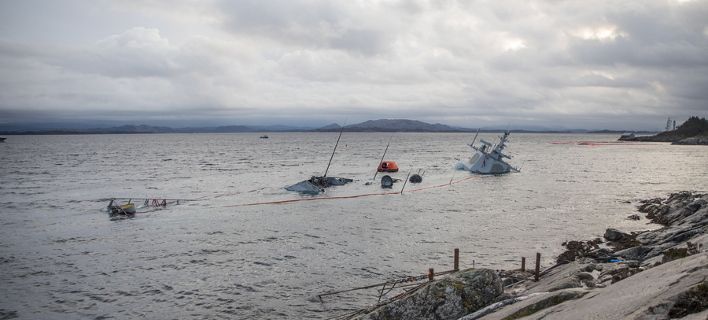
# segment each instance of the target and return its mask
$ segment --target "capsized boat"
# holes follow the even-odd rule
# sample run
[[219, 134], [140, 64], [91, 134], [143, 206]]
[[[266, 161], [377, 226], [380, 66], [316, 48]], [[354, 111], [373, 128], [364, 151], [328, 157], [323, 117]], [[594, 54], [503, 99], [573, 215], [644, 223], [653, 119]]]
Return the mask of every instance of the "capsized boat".
[[[466, 161], [462, 161], [458, 163], [458, 168], [479, 174], [504, 174], [512, 171], [519, 172], [519, 169], [512, 166], [504, 160], [504, 158], [511, 159], [511, 157], [503, 153], [503, 151], [506, 145], [510, 132], [506, 131], [503, 135], [499, 137], [499, 142], [494, 145], [480, 138], [480, 147], [474, 145], [474, 142], [468, 146], [475, 150], [473, 156]], [[475, 135], [475, 141], [477, 136]]]
[[130, 202], [124, 204], [120, 204], [116, 203], [112, 198], [107, 207], [108, 212], [110, 217], [123, 216], [131, 216], [135, 215], [136, 211], [135, 205]]
[[353, 179], [337, 177], [332, 177], [314, 176], [309, 179], [302, 181], [298, 183], [285, 187], [286, 190], [291, 191], [297, 192], [303, 194], [317, 195], [318, 194], [324, 192], [326, 188], [333, 186], [339, 186], [344, 185], [353, 181]]

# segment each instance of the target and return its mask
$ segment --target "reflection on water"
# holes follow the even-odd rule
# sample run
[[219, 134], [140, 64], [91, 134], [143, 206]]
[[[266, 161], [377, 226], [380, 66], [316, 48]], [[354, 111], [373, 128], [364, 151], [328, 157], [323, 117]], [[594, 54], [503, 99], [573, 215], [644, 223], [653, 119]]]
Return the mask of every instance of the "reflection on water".
[[[521, 256], [531, 257], [538, 250], [548, 266], [565, 240], [600, 236], [608, 225], [630, 230], [651, 228], [646, 220], [626, 221], [637, 200], [679, 190], [708, 190], [708, 153], [703, 147], [660, 144], [573, 144], [577, 141], [614, 141], [614, 136], [582, 135], [511, 134], [510, 161], [523, 172], [502, 176], [476, 176], [451, 186], [395, 195], [243, 207], [238, 204], [301, 198], [283, 190], [284, 186], [323, 172], [338, 133], [272, 133], [269, 139], [259, 139], [259, 134], [123, 135], [74, 136], [13, 136], [0, 146], [0, 283], [0, 313], [27, 319], [80, 317], [151, 318], [326, 318], [371, 302], [369, 291], [322, 301], [311, 298], [321, 292], [367, 284], [399, 276], [424, 274], [429, 266], [441, 271], [451, 268], [453, 248], [461, 248], [461, 265], [500, 268], [516, 266]], [[405, 177], [409, 170], [425, 172], [423, 184], [405, 187], [411, 190], [471, 177], [453, 168], [458, 159], [470, 156], [470, 134], [395, 134], [386, 158], [397, 161], [402, 170], [396, 176]], [[390, 134], [344, 133], [329, 175], [355, 178], [355, 183], [329, 190], [327, 196], [346, 196], [380, 191], [378, 183], [364, 185], [371, 179]], [[97, 200], [112, 197], [204, 198], [139, 215], [132, 219], [111, 222], [102, 210], [107, 203]], [[496, 142], [493, 134], [481, 134], [481, 138]]]

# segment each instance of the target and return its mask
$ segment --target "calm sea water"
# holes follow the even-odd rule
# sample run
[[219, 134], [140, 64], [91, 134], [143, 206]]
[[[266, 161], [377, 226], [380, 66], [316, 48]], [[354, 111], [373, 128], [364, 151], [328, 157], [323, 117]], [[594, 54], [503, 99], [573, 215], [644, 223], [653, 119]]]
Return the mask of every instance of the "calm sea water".
[[[24, 319], [109, 318], [183, 319], [188, 318], [237, 318], [242, 319], [329, 318], [373, 302], [371, 291], [313, 300], [318, 293], [374, 283], [400, 276], [424, 274], [430, 266], [438, 270], [451, 270], [453, 248], [460, 248], [462, 267], [517, 268], [521, 256], [531, 257], [541, 251], [546, 267], [561, 250], [562, 241], [601, 236], [607, 226], [630, 230], [655, 228], [645, 220], [629, 221], [637, 200], [681, 190], [708, 190], [708, 148], [700, 146], [674, 146], [667, 144], [604, 144], [577, 145], [578, 141], [615, 141], [615, 135], [584, 135], [513, 134], [510, 145], [511, 163], [521, 167], [521, 173], [498, 176], [475, 176], [453, 169], [457, 159], [469, 157], [471, 134], [394, 134], [344, 133], [328, 175], [355, 178], [355, 183], [329, 190], [322, 198], [381, 192], [377, 182], [368, 186], [389, 137], [393, 140], [386, 159], [398, 161], [404, 179], [409, 170], [425, 172], [423, 184], [405, 187], [412, 190], [467, 179], [449, 186], [396, 195], [299, 202], [276, 205], [238, 206], [249, 203], [307, 198], [287, 192], [283, 187], [324, 171], [338, 133], [272, 133], [269, 139], [259, 139], [259, 134], [12, 136], [0, 146], [0, 315]], [[202, 199], [136, 215], [134, 219], [111, 221], [103, 210], [110, 197], [193, 198]], [[487, 141], [497, 141], [494, 134], [481, 134]]]

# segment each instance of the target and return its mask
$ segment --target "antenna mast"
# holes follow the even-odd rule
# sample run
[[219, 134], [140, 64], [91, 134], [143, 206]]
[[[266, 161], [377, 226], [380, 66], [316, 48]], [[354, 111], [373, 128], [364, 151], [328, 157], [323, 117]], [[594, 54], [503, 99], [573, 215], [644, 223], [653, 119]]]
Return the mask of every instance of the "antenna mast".
[[374, 176], [372, 180], [376, 180], [375, 179], [378, 173], [378, 169], [381, 167], [381, 163], [382, 164], [388, 149], [390, 145], [391, 140], [393, 136], [390, 137], [384, 152], [378, 165]]
[[336, 143], [333, 151], [329, 160], [327, 167], [323, 176], [324, 177], [326, 177], [332, 161], [337, 148], [339, 142], [341, 138], [344, 127], [345, 126], [342, 126]]

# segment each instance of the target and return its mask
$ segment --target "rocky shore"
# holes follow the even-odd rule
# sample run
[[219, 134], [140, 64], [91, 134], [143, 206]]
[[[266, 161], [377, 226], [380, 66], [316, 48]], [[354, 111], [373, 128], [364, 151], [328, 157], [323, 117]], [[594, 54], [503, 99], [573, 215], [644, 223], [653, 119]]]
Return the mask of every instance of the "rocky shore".
[[671, 142], [672, 144], [687, 145], [708, 145], [708, 122], [705, 118], [691, 117], [689, 119], [674, 130], [662, 132], [652, 136], [624, 136], [618, 139], [621, 141], [656, 142]]
[[571, 241], [564, 244], [567, 250], [557, 258], [557, 264], [543, 272], [537, 283], [530, 272], [518, 270], [495, 271], [486, 269], [469, 269], [460, 271], [431, 282], [399, 299], [370, 311], [357, 319], [459, 319], [463, 320], [494, 319], [702, 319], [708, 319], [708, 253], [705, 249], [708, 244], [708, 194], [678, 192], [667, 197], [642, 201], [638, 209], [652, 222], [662, 225], [659, 229], [635, 233], [628, 233], [608, 228], [603, 237], [584, 241]]

